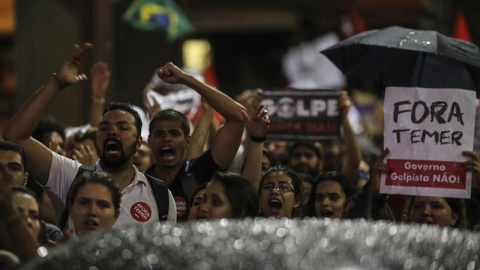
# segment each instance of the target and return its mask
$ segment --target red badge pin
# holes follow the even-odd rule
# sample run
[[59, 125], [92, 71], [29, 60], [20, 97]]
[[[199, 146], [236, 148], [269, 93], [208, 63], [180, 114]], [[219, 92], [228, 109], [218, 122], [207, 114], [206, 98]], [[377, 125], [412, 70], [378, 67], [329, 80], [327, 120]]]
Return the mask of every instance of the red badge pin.
[[149, 205], [144, 202], [138, 202], [133, 204], [130, 210], [131, 216], [136, 220], [140, 222], [145, 222], [149, 220], [151, 216], [152, 212], [150, 207], [149, 206]]

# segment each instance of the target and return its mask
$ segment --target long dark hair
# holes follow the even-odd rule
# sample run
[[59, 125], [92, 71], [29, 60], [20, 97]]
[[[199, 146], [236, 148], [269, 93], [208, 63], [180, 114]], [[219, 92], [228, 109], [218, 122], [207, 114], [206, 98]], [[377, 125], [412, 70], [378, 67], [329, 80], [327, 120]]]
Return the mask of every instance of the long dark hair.
[[228, 199], [232, 208], [232, 217], [237, 218], [254, 217], [258, 214], [259, 204], [259, 199], [258, 195], [256, 191], [249, 181], [245, 178], [237, 174], [232, 173], [228, 173], [216, 172], [213, 177], [211, 181], [219, 181], [223, 185], [225, 192], [226, 196]]
[[321, 183], [325, 181], [333, 181], [337, 183], [341, 186], [342, 190], [345, 194], [347, 200], [353, 193], [352, 188], [348, 188], [345, 177], [344, 175], [336, 171], [328, 171], [321, 174], [320, 174], [314, 182], [312, 186], [308, 203], [308, 211], [310, 216], [316, 216], [315, 205], [315, 193], [317, 186]]

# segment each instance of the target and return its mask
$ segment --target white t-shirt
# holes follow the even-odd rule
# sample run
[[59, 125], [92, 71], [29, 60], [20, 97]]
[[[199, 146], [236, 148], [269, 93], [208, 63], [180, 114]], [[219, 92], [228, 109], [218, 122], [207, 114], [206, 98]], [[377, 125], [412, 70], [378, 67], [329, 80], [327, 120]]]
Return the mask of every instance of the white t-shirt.
[[[134, 178], [130, 185], [129, 185], [121, 191], [122, 195], [120, 207], [120, 213], [119, 217], [114, 225], [114, 228], [120, 228], [135, 224], [147, 224], [159, 221], [158, 209], [156, 203], [152, 190], [148, 181], [143, 173], [142, 173], [133, 165], [135, 172]], [[78, 162], [52, 152], [53, 156], [47, 186], [65, 202], [69, 190], [82, 164]], [[169, 190], [169, 208], [167, 220], [169, 221], [176, 222], [177, 213], [174, 198]], [[96, 166], [96, 171], [103, 171], [98, 160]]]

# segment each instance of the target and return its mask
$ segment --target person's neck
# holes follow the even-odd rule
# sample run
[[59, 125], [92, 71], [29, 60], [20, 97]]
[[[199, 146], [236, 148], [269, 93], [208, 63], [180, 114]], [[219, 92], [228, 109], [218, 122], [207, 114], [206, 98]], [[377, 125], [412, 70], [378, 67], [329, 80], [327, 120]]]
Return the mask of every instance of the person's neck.
[[154, 174], [153, 176], [164, 181], [167, 185], [169, 188], [174, 181], [180, 170], [181, 169], [184, 162], [181, 163], [172, 167], [166, 167], [156, 163], [154, 169]]
[[129, 185], [133, 180], [135, 176], [135, 172], [134, 168], [132, 164], [128, 164], [119, 168], [113, 168], [107, 167], [103, 164], [101, 164], [103, 171], [104, 171], [112, 175], [113, 177], [117, 182], [119, 186], [120, 191], [121, 191]]

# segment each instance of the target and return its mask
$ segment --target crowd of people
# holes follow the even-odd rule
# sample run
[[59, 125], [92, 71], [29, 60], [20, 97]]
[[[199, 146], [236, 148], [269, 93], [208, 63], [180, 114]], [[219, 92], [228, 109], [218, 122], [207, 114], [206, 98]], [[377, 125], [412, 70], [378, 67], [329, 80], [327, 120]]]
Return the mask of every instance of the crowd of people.
[[[74, 47], [70, 56], [10, 120], [4, 130], [4, 141], [0, 141], [0, 208], [0, 266], [11, 266], [35, 256], [39, 247], [59, 245], [73, 237], [79, 237], [90, 232], [107, 230], [157, 222], [190, 222], [202, 219], [240, 219], [249, 217], [290, 218], [312, 217], [337, 219], [358, 218], [425, 224], [474, 230], [480, 230], [480, 158], [474, 152], [464, 151], [467, 160], [461, 164], [473, 175], [471, 200], [438, 197], [404, 196], [401, 200], [389, 201], [389, 195], [379, 193], [381, 174], [390, 170], [384, 162], [389, 153], [388, 148], [373, 162], [365, 159], [347, 116], [351, 102], [346, 92], [341, 93], [337, 103], [343, 138], [335, 144], [323, 144], [307, 141], [268, 141], [269, 116], [261, 102], [261, 90], [247, 90], [234, 99], [220, 91], [201, 82], [171, 63], [166, 64], [158, 72], [159, 78], [168, 84], [182, 84], [196, 91], [203, 99], [203, 113], [194, 127], [184, 114], [173, 109], [162, 109], [155, 103], [147, 108], [148, 120], [141, 116], [137, 108], [125, 103], [113, 102], [105, 106], [105, 92], [108, 87], [110, 72], [104, 63], [96, 63], [92, 69], [92, 107], [90, 123], [82, 127], [66, 130], [53, 119], [42, 119], [43, 113], [61, 91], [69, 91], [68, 87], [87, 80], [80, 67], [92, 45], [85, 43]], [[222, 125], [215, 125], [214, 110], [223, 117]], [[234, 159], [242, 160], [241, 168], [233, 169]], [[402, 213], [397, 213], [393, 204], [401, 205]], [[148, 135], [142, 132], [147, 125]]]

